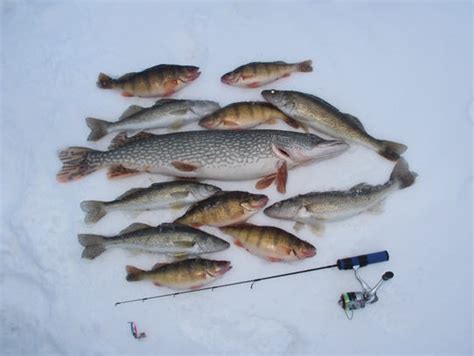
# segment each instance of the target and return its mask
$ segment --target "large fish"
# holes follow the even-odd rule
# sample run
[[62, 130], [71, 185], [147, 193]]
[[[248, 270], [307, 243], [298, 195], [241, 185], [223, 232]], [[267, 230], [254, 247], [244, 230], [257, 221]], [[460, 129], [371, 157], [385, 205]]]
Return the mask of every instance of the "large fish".
[[189, 225], [196, 227], [207, 225], [219, 227], [234, 224], [245, 221], [251, 216], [256, 213], [268, 203], [268, 197], [260, 194], [255, 194], [239, 191], [221, 191], [206, 199], [196, 203], [188, 209], [186, 213], [174, 222]]
[[246, 180], [264, 177], [256, 185], [262, 190], [276, 180], [278, 192], [285, 192], [287, 176], [287, 170], [299, 165], [336, 156], [347, 150], [348, 145], [342, 141], [334, 140], [327, 141], [313, 134], [274, 130], [247, 130], [235, 131], [201, 130], [158, 135], [142, 133], [128, 139], [122, 134], [113, 141], [109, 151], [98, 151], [82, 147], [72, 147], [59, 152], [59, 158], [65, 164], [57, 176], [58, 181], [65, 182], [81, 178], [104, 167], [109, 167], [109, 178], [146, 172], [157, 173], [172, 176], [216, 179], [221, 180]]
[[115, 80], [103, 73], [99, 74], [97, 86], [103, 89], [117, 89], [122, 91], [122, 95], [128, 97], [134, 96], [145, 97], [169, 96], [181, 89], [200, 76], [199, 67], [187, 65], [179, 65], [162, 64], [146, 69], [140, 72], [133, 72], [125, 74]]
[[152, 210], [166, 208], [179, 208], [210, 197], [221, 189], [215, 186], [186, 180], [180, 180], [168, 182], [155, 183], [146, 188], [132, 188], [112, 201], [85, 201], [81, 202], [81, 209], [86, 213], [85, 222], [89, 224], [94, 223], [98, 221], [109, 212], [122, 210], [131, 211], [139, 211]]
[[218, 129], [222, 130], [235, 129], [248, 129], [264, 123], [273, 124], [277, 122], [277, 120], [282, 120], [292, 127], [299, 128], [300, 126], [298, 122], [290, 118], [272, 105], [266, 102], [258, 102], [252, 101], [250, 102], [238, 102], [230, 104], [200, 119], [199, 125], [208, 129]]
[[391, 174], [390, 178], [385, 184], [377, 185], [370, 185], [366, 183], [362, 183], [355, 186], [348, 190], [342, 191], [313, 192], [297, 196], [275, 203], [264, 210], [265, 215], [275, 218], [296, 221], [295, 228], [299, 228], [301, 224], [308, 224], [312, 226], [315, 233], [322, 234], [324, 230], [324, 223], [327, 221], [335, 221], [348, 218], [356, 215], [368, 210], [380, 211], [380, 205], [392, 192], [411, 186], [415, 181], [417, 174], [409, 171], [408, 163], [402, 158], [396, 164]]
[[122, 231], [116, 236], [109, 237], [89, 234], [82, 234], [78, 235], [78, 239], [81, 245], [85, 247], [82, 254], [83, 258], [93, 259], [103, 253], [106, 249], [116, 247], [132, 250], [137, 250], [174, 256], [198, 255], [208, 253], [218, 252], [228, 248], [229, 243], [213, 235], [186, 225], [171, 223], [164, 223], [155, 227], [140, 223], [134, 223]]
[[232, 71], [225, 74], [221, 77], [221, 81], [226, 84], [233, 86], [238, 86], [242, 87], [255, 88], [275, 81], [281, 78], [290, 76], [291, 73], [298, 72], [311, 72], [313, 71], [311, 59], [298, 63], [287, 63], [282, 61], [268, 62], [253, 62], [240, 66]]
[[360, 144], [374, 150], [384, 157], [390, 160], [395, 161], [399, 159], [401, 154], [406, 151], [407, 146], [395, 142], [376, 139], [368, 134], [359, 119], [349, 114], [340, 112], [337, 108], [317, 97], [309, 94], [293, 91], [264, 90], [261, 95], [269, 102], [274, 105], [287, 115], [305, 125], [307, 125], [326, 135], [346, 141]]
[[142, 131], [160, 128], [171, 128], [176, 129], [182, 126], [197, 120], [215, 111], [220, 108], [219, 104], [213, 101], [195, 100], [161, 99], [152, 106], [147, 108], [135, 105], [131, 105], [121, 116], [117, 122], [110, 122], [90, 117], [86, 119], [87, 124], [91, 130], [91, 132], [88, 137], [88, 141], [96, 141], [108, 134], [114, 132], [127, 132], [127, 136], [132, 136]]
[[316, 248], [311, 244], [298, 238], [294, 235], [276, 227], [270, 226], [261, 226], [246, 223], [219, 228], [234, 238], [236, 245], [244, 248], [251, 253], [268, 260], [272, 262], [291, 261], [312, 257], [316, 254]]
[[151, 280], [156, 286], [163, 286], [174, 289], [197, 289], [206, 284], [210, 283], [221, 276], [232, 268], [230, 261], [221, 261], [202, 259], [189, 259], [171, 263], [157, 263], [151, 270], [147, 271], [131, 266], [126, 266], [127, 277], [127, 281]]

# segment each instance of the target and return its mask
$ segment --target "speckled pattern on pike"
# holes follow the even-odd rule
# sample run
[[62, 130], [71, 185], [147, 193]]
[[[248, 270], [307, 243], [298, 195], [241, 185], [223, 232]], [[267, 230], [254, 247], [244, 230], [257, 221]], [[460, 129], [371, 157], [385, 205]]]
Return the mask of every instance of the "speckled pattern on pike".
[[57, 176], [58, 181], [65, 182], [81, 178], [103, 167], [109, 167], [109, 178], [126, 176], [143, 172], [158, 173], [171, 176], [205, 178], [223, 180], [246, 180], [264, 177], [257, 184], [257, 188], [263, 189], [276, 180], [278, 191], [285, 192], [288, 169], [314, 161], [331, 158], [345, 151], [349, 146], [343, 142], [335, 140], [325, 140], [313, 134], [274, 130], [245, 130], [235, 131], [201, 130], [158, 135], [142, 133], [130, 138], [120, 135], [113, 140], [109, 151], [98, 151], [82, 147], [71, 147], [60, 152], [59, 157], [64, 164]]
[[115, 80], [103, 73], [99, 74], [97, 86], [103, 89], [117, 89], [122, 91], [122, 95], [128, 97], [134, 96], [145, 97], [150, 97], [169, 96], [181, 89], [199, 77], [200, 73], [198, 67], [187, 65], [179, 65], [162, 64], [146, 69], [140, 72], [133, 72], [125, 74]]

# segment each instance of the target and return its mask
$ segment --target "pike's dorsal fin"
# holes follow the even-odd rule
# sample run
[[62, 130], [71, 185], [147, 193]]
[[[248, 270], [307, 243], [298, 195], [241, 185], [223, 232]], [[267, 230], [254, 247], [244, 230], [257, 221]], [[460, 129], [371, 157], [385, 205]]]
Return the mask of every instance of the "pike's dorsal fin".
[[120, 235], [136, 231], [141, 230], [145, 228], [149, 228], [152, 226], [142, 223], [134, 223], [124, 229], [119, 233]]
[[108, 148], [110, 150], [112, 150], [122, 146], [133, 142], [142, 140], [150, 138], [156, 136], [156, 135], [149, 133], [145, 132], [141, 132], [132, 137], [128, 137], [126, 133], [120, 133], [113, 138]]
[[122, 113], [118, 120], [119, 121], [120, 121], [132, 115], [145, 109], [145, 108], [142, 107], [137, 105], [131, 105]]

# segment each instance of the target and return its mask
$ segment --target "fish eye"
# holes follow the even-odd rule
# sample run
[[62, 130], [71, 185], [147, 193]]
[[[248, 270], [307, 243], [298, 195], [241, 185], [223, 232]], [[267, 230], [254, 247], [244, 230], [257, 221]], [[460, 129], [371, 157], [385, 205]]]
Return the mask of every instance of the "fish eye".
[[274, 90], [270, 90], [271, 95], [272, 94], [275, 94], [276, 91]]

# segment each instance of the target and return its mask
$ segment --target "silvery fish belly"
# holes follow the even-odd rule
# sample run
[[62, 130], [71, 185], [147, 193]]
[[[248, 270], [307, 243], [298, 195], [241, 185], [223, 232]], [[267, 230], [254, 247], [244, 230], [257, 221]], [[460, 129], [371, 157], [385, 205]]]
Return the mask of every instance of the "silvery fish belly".
[[244, 180], [264, 177], [257, 184], [257, 188], [264, 188], [276, 180], [278, 191], [284, 192], [287, 178], [287, 170], [298, 165], [333, 157], [347, 150], [348, 145], [338, 140], [325, 140], [313, 134], [274, 130], [212, 131], [211, 130], [183, 132], [163, 135], [140, 134], [130, 139], [121, 134], [113, 140], [109, 151], [96, 151], [86, 148], [74, 147], [61, 151], [59, 155], [64, 165], [57, 177], [58, 181], [63, 182], [78, 179], [104, 167], [109, 167], [109, 177], [112, 178], [145, 172], [158, 173], [171, 176], [205, 178], [224, 180]]

